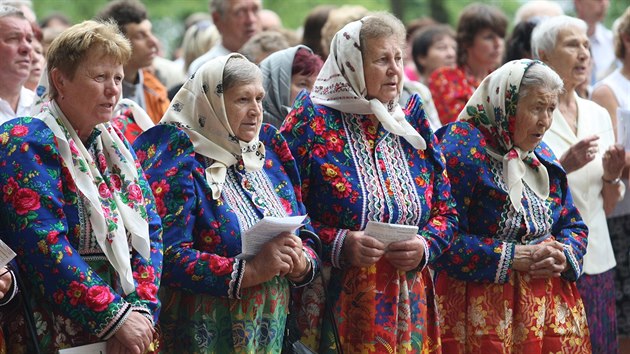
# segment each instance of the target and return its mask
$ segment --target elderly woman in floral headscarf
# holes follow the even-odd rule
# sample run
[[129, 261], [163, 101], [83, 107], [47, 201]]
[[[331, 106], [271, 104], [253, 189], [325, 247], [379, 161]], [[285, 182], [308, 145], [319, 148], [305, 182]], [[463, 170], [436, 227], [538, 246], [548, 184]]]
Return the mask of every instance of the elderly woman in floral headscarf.
[[289, 300], [289, 286], [309, 284], [318, 269], [312, 250], [293, 234], [283, 232], [267, 241], [258, 241], [263, 245], [258, 253], [249, 258], [241, 257], [243, 235], [263, 218], [305, 215], [299, 192], [299, 178], [295, 163], [283, 138], [272, 125], [262, 124], [262, 101], [264, 94], [260, 69], [239, 53], [213, 59], [199, 68], [176, 95], [160, 124], [142, 134], [134, 143], [151, 184], [164, 226], [165, 269], [161, 297], [164, 304], [160, 319], [164, 335], [164, 349], [168, 353], [279, 353], [282, 345]]
[[[379, 13], [348, 24], [335, 35], [329, 55], [318, 77], [311, 95], [300, 93], [282, 129], [300, 168], [303, 192], [308, 213], [324, 244], [324, 260], [332, 266], [328, 301], [333, 308], [334, 318], [326, 318], [322, 327], [320, 353], [336, 352], [331, 339], [331, 321], [336, 321], [344, 353], [384, 352], [417, 353], [439, 349], [439, 340], [434, 332], [435, 326], [432, 283], [426, 267], [449, 246], [456, 221], [453, 202], [442, 156], [437, 148], [420, 97], [413, 94], [404, 110], [398, 103], [403, 83], [404, 26], [391, 14]], [[417, 226], [419, 231], [412, 238], [393, 242], [387, 246], [364, 232], [368, 221]], [[318, 302], [317, 289], [313, 289], [314, 296], [304, 293], [302, 307], [307, 309], [306, 317], [311, 319], [310, 328], [317, 328], [318, 306], [307, 301]], [[315, 346], [317, 332], [310, 330], [305, 336], [309, 344]]]
[[582, 258], [586, 251], [587, 229], [572, 201], [567, 185], [566, 174], [542, 139], [549, 127], [563, 86], [560, 76], [539, 61], [522, 60], [507, 63], [487, 77], [473, 95], [456, 123], [443, 127], [439, 132], [460, 220], [457, 237], [451, 249], [437, 261], [436, 290], [438, 298], [443, 350], [447, 353], [481, 353], [492, 347], [497, 352], [522, 353], [548, 353], [555, 352], [590, 353], [590, 344], [584, 308], [575, 283], [581, 272]]

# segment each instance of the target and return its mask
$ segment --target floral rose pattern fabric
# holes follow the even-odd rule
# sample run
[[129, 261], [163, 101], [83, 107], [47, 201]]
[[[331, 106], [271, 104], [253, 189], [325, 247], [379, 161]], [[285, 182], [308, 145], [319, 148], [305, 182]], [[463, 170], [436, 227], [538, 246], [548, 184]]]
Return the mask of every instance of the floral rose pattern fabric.
[[211, 164], [205, 156], [195, 153], [191, 140], [184, 131], [172, 124], [162, 124], [150, 129], [139, 137], [134, 144], [151, 185], [164, 226], [164, 247], [165, 251], [162, 299], [164, 306], [160, 319], [161, 327], [165, 337], [165, 351], [184, 354], [205, 352], [222, 353], [276, 353], [280, 351], [283, 337], [289, 298], [289, 283], [285, 278], [276, 277], [265, 283], [244, 289], [240, 288], [245, 262], [236, 256], [241, 253], [241, 234], [265, 216], [279, 217], [305, 214], [299, 188], [299, 179], [294, 160], [282, 136], [270, 125], [264, 124], [259, 137], [266, 150], [263, 170], [246, 172], [242, 160], [227, 168], [226, 180], [219, 199], [214, 199], [205, 175], [205, 168]]
[[[102, 252], [96, 240], [91, 237], [85, 199], [78, 191], [65, 163], [61, 160], [53, 133], [40, 119], [19, 117], [0, 126], [0, 177], [1, 193], [0, 220], [3, 238], [18, 254], [17, 261], [26, 283], [43, 352], [52, 352], [59, 348], [81, 345], [106, 339], [112, 335], [130, 311], [137, 311], [149, 317], [156, 323], [160, 305], [157, 296], [160, 279], [162, 260], [162, 229], [147, 182], [138, 164], [139, 185], [127, 186], [120, 183], [119, 171], [110, 170], [101, 163], [102, 159], [89, 142], [86, 147], [104, 178], [100, 192], [107, 196], [111, 188], [125, 189], [124, 198], [136, 199], [144, 195], [150, 232], [151, 256], [146, 260], [134, 251], [131, 261], [136, 290], [124, 296], [117, 276]], [[29, 337], [25, 330], [25, 322], [23, 318], [12, 322], [6, 335], [8, 351], [12, 353], [25, 353]], [[104, 126], [123, 138], [121, 133], [110, 125]], [[97, 128], [90, 139], [92, 143], [99, 132]]]
[[[435, 145], [421, 100], [417, 95], [411, 97], [405, 111], [406, 119], [422, 136], [428, 145], [426, 150], [415, 149], [403, 139], [372, 123], [368, 116], [342, 113], [327, 107], [313, 104], [307, 93], [301, 93], [296, 99], [293, 109], [286, 119], [282, 130], [298, 163], [302, 180], [302, 189], [306, 207], [314, 227], [322, 239], [324, 252], [324, 261], [333, 266], [330, 282], [329, 293], [345, 353], [420, 353], [439, 350], [439, 340], [437, 336], [430, 276], [420, 270], [407, 272], [398, 271], [384, 257], [371, 267], [359, 268], [345, 265], [341, 254], [344, 238], [348, 231], [364, 230], [368, 220], [419, 226], [419, 237], [426, 243], [425, 262], [431, 263], [449, 246], [457, 218], [442, 155]], [[313, 286], [305, 289], [301, 297], [305, 314], [299, 317], [305, 330], [305, 341], [316, 349], [320, 336], [321, 342], [318, 353], [335, 353], [330, 323], [325, 319], [321, 335], [315, 330], [323, 312], [318, 289]]]
[[[565, 173], [548, 146], [542, 143], [534, 150], [537, 160], [544, 164], [549, 173], [550, 193], [546, 200], [539, 199], [526, 184], [522, 195], [523, 210], [516, 211], [509, 200], [506, 184], [503, 179], [502, 163], [490, 157], [486, 151], [488, 144], [482, 132], [469, 122], [455, 122], [444, 127], [435, 134], [440, 137], [459, 217], [458, 233], [450, 250], [436, 261], [436, 290], [444, 353], [480, 353], [489, 348], [495, 348], [498, 353], [590, 353], [590, 342], [583, 304], [574, 282], [581, 273], [582, 258], [586, 250], [587, 229], [572, 201]], [[515, 245], [539, 242], [554, 239], [562, 244], [569, 268], [559, 278], [533, 279], [528, 274], [512, 270]]]

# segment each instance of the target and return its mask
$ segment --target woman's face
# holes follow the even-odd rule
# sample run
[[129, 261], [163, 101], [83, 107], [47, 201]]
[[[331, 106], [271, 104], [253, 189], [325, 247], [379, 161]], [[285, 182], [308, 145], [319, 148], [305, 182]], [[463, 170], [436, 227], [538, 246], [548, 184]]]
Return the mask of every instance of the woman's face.
[[32, 87], [36, 87], [40, 79], [45, 63], [43, 52], [43, 48], [40, 42], [34, 39], [31, 44], [33, 49], [31, 53], [31, 68], [29, 77], [25, 86]]
[[479, 65], [485, 67], [498, 67], [501, 63], [504, 50], [504, 39], [490, 29], [486, 28], [476, 33], [472, 45], [467, 50], [467, 63]]
[[542, 140], [545, 133], [549, 128], [552, 122], [553, 112], [557, 105], [558, 99], [558, 95], [537, 87], [533, 87], [525, 97], [519, 99], [517, 106], [513, 136], [513, 144], [523, 150], [528, 151], [532, 151]]
[[454, 38], [448, 35], [444, 35], [433, 42], [428, 51], [426, 57], [419, 57], [419, 62], [425, 70], [422, 74], [424, 77], [428, 77], [433, 71], [441, 67], [454, 67], [456, 64], [456, 56], [457, 44]]
[[297, 74], [292, 75], [291, 79], [290, 106], [292, 105], [296, 97], [301, 90], [305, 89], [309, 92], [311, 91], [314, 84], [316, 80], [318, 72], [314, 71], [311, 75], [306, 75], [297, 73]]
[[265, 92], [261, 80], [253, 83], [243, 84], [234, 86], [225, 91], [224, 98], [225, 105], [228, 121], [232, 130], [238, 139], [247, 142], [252, 141], [258, 134], [262, 121], [263, 113], [262, 106], [262, 102]]
[[384, 103], [397, 99], [399, 93], [402, 86], [403, 70], [403, 52], [397, 40], [394, 37], [370, 38], [366, 44], [367, 48], [363, 52], [363, 65], [365, 82], [367, 90], [367, 99], [373, 99], [375, 98]]
[[588, 79], [589, 71], [590, 52], [589, 49], [590, 46], [588, 37], [583, 31], [576, 27], [567, 27], [558, 32], [555, 46], [550, 53], [541, 52], [541, 59], [557, 72], [564, 82], [566, 89], [573, 88]]
[[123, 65], [113, 58], [104, 55], [100, 52], [94, 50], [89, 52], [83, 61], [78, 66], [72, 79], [58, 71], [53, 77], [58, 93], [56, 100], [67, 117], [76, 129], [77, 126], [92, 128], [98, 124], [111, 120], [113, 110], [120, 97], [123, 77], [124, 79]]

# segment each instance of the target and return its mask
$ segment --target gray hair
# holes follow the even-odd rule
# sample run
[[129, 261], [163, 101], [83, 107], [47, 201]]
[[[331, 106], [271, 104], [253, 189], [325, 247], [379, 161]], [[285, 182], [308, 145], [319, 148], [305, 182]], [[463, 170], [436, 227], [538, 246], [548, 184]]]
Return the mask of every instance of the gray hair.
[[553, 17], [544, 20], [534, 28], [531, 38], [531, 53], [534, 59], [540, 59], [541, 52], [550, 53], [554, 48], [556, 46], [559, 32], [567, 28], [574, 27], [580, 29], [585, 35], [587, 31], [587, 24], [583, 20], [565, 15]]
[[8, 5], [0, 4], [0, 18], [12, 16], [12, 17], [16, 17], [24, 19], [26, 18], [23, 12], [17, 8], [13, 6]]
[[529, 67], [524, 74], [523, 78], [522, 78], [519, 90], [519, 100], [522, 99], [530, 94], [531, 90], [538, 88], [545, 92], [554, 93], [560, 95], [563, 91], [563, 82], [559, 75], [552, 69], [546, 65], [540, 62], [536, 62]]
[[262, 82], [262, 73], [259, 67], [245, 58], [238, 56], [233, 56], [228, 59], [223, 70], [223, 82], [222, 82], [224, 91], [236, 86], [258, 82]]
[[365, 17], [360, 21], [363, 21], [359, 35], [360, 41], [361, 52], [364, 57], [367, 46], [367, 40], [372, 39], [387, 37], [393, 37], [398, 42], [400, 49], [404, 51], [406, 40], [406, 29], [400, 20], [392, 14], [385, 12], [377, 12]]
[[227, 10], [229, 0], [210, 0], [209, 3], [209, 11], [211, 14], [215, 12], [217, 12], [222, 18], [223, 16]]

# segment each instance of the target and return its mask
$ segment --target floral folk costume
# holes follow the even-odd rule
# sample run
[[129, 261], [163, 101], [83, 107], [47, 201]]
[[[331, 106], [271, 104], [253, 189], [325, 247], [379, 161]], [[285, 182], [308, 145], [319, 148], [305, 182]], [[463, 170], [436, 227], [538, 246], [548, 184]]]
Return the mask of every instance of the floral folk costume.
[[[277, 353], [281, 350], [289, 300], [289, 280], [278, 276], [262, 284], [242, 289], [241, 284], [246, 261], [235, 257], [241, 253], [241, 235], [265, 216], [285, 217], [305, 214], [299, 191], [299, 179], [296, 166], [284, 139], [272, 126], [264, 124], [258, 137], [248, 143], [239, 140], [231, 130], [225, 110], [223, 80], [223, 71], [229, 57], [246, 60], [237, 53], [207, 61], [186, 83], [176, 96], [160, 124], [142, 134], [134, 144], [150, 181], [164, 226], [165, 269], [161, 297], [165, 305], [159, 318], [164, 335], [163, 353]], [[314, 261], [312, 273], [306, 277], [305, 283], [309, 283], [318, 268]], [[309, 259], [314, 256], [307, 248]]]
[[[59, 348], [81, 345], [109, 339], [132, 311], [137, 311], [156, 323], [159, 310], [158, 291], [162, 262], [161, 222], [156, 213], [152, 195], [134, 154], [120, 132], [107, 123], [97, 125], [86, 144], [81, 141], [53, 99], [48, 103], [37, 117], [16, 118], [0, 126], [0, 184], [4, 186], [0, 193], [3, 201], [0, 211], [4, 239], [18, 254], [17, 261], [26, 284], [43, 352], [52, 352]], [[29, 339], [23, 319], [11, 323], [7, 346], [10, 353], [24, 353]]]
[[[327, 302], [332, 304], [344, 353], [418, 353], [441, 352], [434, 309], [432, 282], [425, 265], [432, 262], [449, 246], [456, 218], [443, 158], [430, 131], [429, 124], [420, 97], [413, 95], [404, 111], [395, 100], [385, 105], [377, 100], [367, 101], [359, 37], [362, 21], [356, 21], [349, 24], [337, 33], [331, 47], [331, 52], [318, 77], [311, 95], [301, 92], [282, 129], [298, 163], [302, 180], [302, 191], [309, 216], [324, 245], [324, 261], [332, 265]], [[384, 257], [370, 267], [358, 268], [345, 263], [341, 254], [345, 236], [350, 231], [363, 230], [369, 220], [419, 226], [419, 237], [425, 247], [425, 257], [418, 270], [406, 272], [397, 270]], [[323, 311], [321, 304], [321, 287], [308, 286], [301, 296], [303, 339], [320, 353], [336, 353], [329, 318], [324, 319], [321, 335], [317, 330]], [[381, 124], [372, 123], [369, 114], [374, 114]]]
[[[549, 148], [543, 142], [531, 152], [521, 150], [513, 145], [512, 140], [521, 81], [526, 70], [532, 65], [545, 65], [538, 61], [520, 60], [506, 64], [485, 79], [460, 115], [460, 121], [446, 126], [438, 131], [459, 213], [459, 231], [452, 248], [437, 261], [436, 286], [444, 351], [448, 353], [538, 353], [590, 353], [590, 344], [583, 304], [574, 283], [581, 273], [582, 258], [586, 250], [587, 229], [574, 205], [568, 189], [566, 175]], [[534, 279], [527, 274], [511, 269], [516, 245], [539, 243], [554, 239], [562, 244], [569, 268], [558, 278]]]

